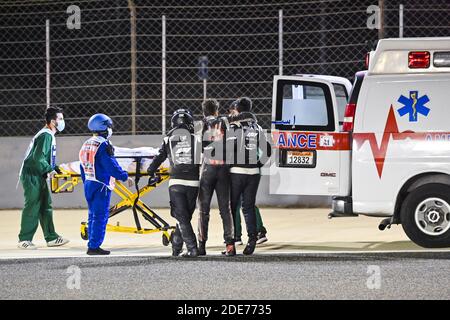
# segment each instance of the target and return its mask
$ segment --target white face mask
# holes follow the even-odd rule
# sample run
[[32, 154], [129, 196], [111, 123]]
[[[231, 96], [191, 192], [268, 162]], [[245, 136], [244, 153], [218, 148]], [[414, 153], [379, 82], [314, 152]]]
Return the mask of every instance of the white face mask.
[[112, 128], [107, 128], [107, 133], [108, 131], [107, 138], [108, 139], [110, 139], [113, 133], [113, 132]]
[[60, 120], [56, 123], [56, 126], [55, 126], [58, 132], [62, 132], [65, 128], [65, 123], [64, 119]]

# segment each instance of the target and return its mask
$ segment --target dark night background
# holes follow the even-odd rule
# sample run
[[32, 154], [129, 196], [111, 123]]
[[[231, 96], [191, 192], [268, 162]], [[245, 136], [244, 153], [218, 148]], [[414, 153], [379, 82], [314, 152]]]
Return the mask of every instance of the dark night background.
[[[161, 133], [161, 15], [167, 15], [167, 115], [181, 107], [190, 108], [200, 116], [203, 87], [198, 77], [198, 56], [207, 55], [210, 62], [208, 96], [218, 98], [224, 107], [237, 97], [245, 95], [253, 98], [255, 110], [264, 128], [270, 125], [272, 78], [278, 72], [278, 9], [284, 9], [284, 74], [311, 73], [338, 75], [352, 79], [355, 72], [363, 68], [364, 57], [369, 48], [368, 42], [378, 39], [378, 31], [366, 29], [367, 7], [379, 1], [304, 1], [284, 0], [278, 4], [275, 0], [237, 1], [198, 1], [190, 0], [180, 1], [168, 0], [154, 1], [135, 0], [137, 10], [137, 133]], [[68, 1], [14, 2], [0, 1], [0, 136], [33, 135], [42, 125], [42, 115], [45, 109], [45, 19], [51, 19], [51, 102], [65, 109], [67, 134], [85, 134], [87, 118], [94, 113], [102, 112], [114, 117], [116, 133], [130, 134], [131, 129], [130, 14], [127, 0]], [[450, 36], [450, 6], [448, 1], [385, 1], [385, 21], [384, 37], [398, 37], [398, 3], [405, 4], [405, 37], [432, 36]], [[81, 30], [68, 30], [66, 26], [67, 7], [72, 4], [81, 7]]]

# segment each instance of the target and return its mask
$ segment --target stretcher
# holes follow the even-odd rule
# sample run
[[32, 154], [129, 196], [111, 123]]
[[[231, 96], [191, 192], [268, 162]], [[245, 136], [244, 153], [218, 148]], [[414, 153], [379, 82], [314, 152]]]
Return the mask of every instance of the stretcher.
[[[109, 208], [109, 218], [113, 217], [129, 209], [133, 210], [132, 211], [136, 227], [122, 226], [118, 223], [114, 225], [107, 223], [106, 232], [115, 232], [139, 234], [162, 233], [162, 245], [168, 246], [175, 228], [158, 215], [153, 209], [143, 201], [140, 197], [155, 190], [169, 178], [168, 168], [163, 166], [159, 168], [156, 174], [157, 179], [154, 180], [152, 184], [139, 187], [139, 182], [142, 177], [148, 177], [146, 170], [154, 155], [154, 150], [145, 150], [154, 148], [140, 148], [136, 149], [120, 148], [116, 148], [116, 158], [123, 169], [127, 170], [130, 177], [134, 177], [134, 184], [135, 190], [133, 191], [127, 186], [127, 182], [115, 181], [113, 192], [120, 197], [120, 201]], [[51, 179], [51, 192], [56, 194], [73, 192], [74, 188], [82, 182], [78, 161], [60, 165], [62, 174], [55, 174]], [[82, 239], [88, 240], [88, 226], [86, 222], [81, 222], [80, 232]], [[153, 226], [153, 228], [143, 228], [139, 216], [141, 216]]]

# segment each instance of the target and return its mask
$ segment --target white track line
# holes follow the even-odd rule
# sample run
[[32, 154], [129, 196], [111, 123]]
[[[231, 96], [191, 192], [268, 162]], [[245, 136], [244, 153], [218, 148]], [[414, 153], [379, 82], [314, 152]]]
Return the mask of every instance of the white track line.
[[[414, 253], [412, 254], [420, 253], [424, 254], [439, 253], [449, 253], [450, 257], [450, 249], [435, 249], [431, 250], [380, 250], [366, 251], [362, 250], [344, 251], [288, 251], [266, 252], [255, 253], [254, 256], [275, 255], [300, 255], [304, 256], [313, 255], [360, 254], [380, 254], [403, 253]], [[52, 259], [75, 258], [109, 258], [132, 257], [171, 257], [171, 252], [154, 252], [152, 253], [147, 253], [113, 254], [106, 256], [90, 256], [84, 253], [80, 253], [79, 255], [64, 255], [38, 256], [34, 255], [30, 256], [23, 255], [17, 256], [0, 256], [0, 260], [10, 260], [33, 259]], [[221, 252], [212, 252], [205, 257], [212, 256], [222, 256]], [[239, 256], [243, 256], [242, 254], [238, 254]], [[200, 257], [197, 259], [201, 259], [204, 257]], [[234, 258], [227, 258], [231, 260]]]

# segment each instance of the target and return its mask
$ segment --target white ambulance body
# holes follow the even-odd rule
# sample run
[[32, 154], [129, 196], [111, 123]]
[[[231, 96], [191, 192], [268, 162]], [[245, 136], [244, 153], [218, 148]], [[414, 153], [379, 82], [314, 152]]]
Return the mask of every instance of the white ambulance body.
[[339, 92], [345, 85], [345, 79], [316, 76], [275, 76], [273, 95], [273, 122], [272, 129], [277, 157], [271, 168], [271, 194], [326, 195], [333, 196], [333, 211], [329, 217], [364, 215], [388, 218], [381, 222], [380, 230], [392, 223], [401, 224], [411, 240], [424, 247], [450, 247], [450, 38], [381, 39], [375, 51], [371, 52], [368, 71], [358, 72], [344, 114], [341, 110]]

